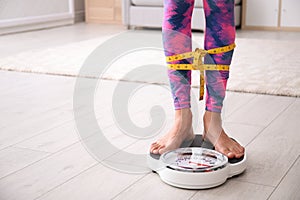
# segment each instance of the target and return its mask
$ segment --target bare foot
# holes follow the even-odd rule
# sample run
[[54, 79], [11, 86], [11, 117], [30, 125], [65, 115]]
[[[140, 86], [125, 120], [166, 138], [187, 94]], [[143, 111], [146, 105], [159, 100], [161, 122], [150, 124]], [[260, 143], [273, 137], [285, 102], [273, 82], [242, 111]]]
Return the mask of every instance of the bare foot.
[[178, 149], [184, 140], [191, 140], [194, 138], [194, 134], [192, 128], [192, 114], [190, 109], [188, 108], [184, 108], [186, 109], [176, 110], [175, 113], [175, 121], [173, 126], [169, 132], [161, 138], [155, 142], [151, 144], [150, 151], [151, 153], [158, 154], [162, 154], [168, 151]]
[[214, 146], [216, 151], [217, 151], [225, 155], [229, 158], [239, 158], [243, 156], [244, 154], [244, 148], [240, 144], [228, 137], [228, 135], [227, 135], [222, 127], [221, 117], [220, 113], [217, 113], [206, 111], [203, 118], [204, 124], [204, 135], [203, 135], [205, 139], [207, 138]]

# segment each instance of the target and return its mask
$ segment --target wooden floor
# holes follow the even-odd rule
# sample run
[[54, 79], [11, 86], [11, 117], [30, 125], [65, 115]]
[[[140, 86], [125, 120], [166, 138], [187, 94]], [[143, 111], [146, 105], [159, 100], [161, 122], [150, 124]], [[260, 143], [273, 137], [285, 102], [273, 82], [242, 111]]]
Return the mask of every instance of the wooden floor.
[[[102, 165], [84, 144], [94, 138], [92, 134], [84, 138], [77, 129], [74, 117], [74, 89], [76, 81], [76, 77], [52, 76], [48, 75], [0, 71], [0, 199], [6, 200], [15, 199], [25, 200], [92, 199], [187, 199], [284, 199], [300, 199], [300, 136], [298, 127], [300, 116], [300, 98], [228, 92], [225, 102], [224, 111], [224, 126], [228, 133], [245, 145], [248, 157], [248, 167], [245, 173], [237, 177], [230, 179], [220, 187], [206, 190], [185, 190], [172, 187], [165, 184], [159, 179], [158, 175], [150, 172], [136, 174], [121, 172], [110, 167]], [[138, 88], [142, 91], [136, 95], [128, 102], [129, 114], [133, 121], [140, 126], [147, 126], [150, 122], [150, 108], [157, 104], [163, 107], [166, 114], [166, 122], [161, 132], [167, 130], [171, 125], [173, 114], [170, 95], [162, 86], [136, 83], [101, 80], [101, 87], [98, 87], [95, 96], [94, 112], [100, 128], [111, 143], [120, 149], [131, 154], [143, 155], [147, 152], [149, 144], [154, 138], [140, 140], [122, 133], [112, 110], [112, 100], [116, 85], [130, 85]], [[13, 47], [8, 48], [8, 54], [16, 52], [19, 44], [15, 42]], [[11, 40], [18, 35], [0, 36], [1, 41]], [[62, 32], [67, 29], [70, 35], [73, 31], [82, 28], [74, 27], [61, 28]], [[202, 129], [201, 120], [195, 123], [198, 132]], [[106, 159], [114, 158], [117, 152], [112, 152]], [[80, 117], [84, 118], [90, 114], [83, 111]], [[203, 103], [200, 103], [200, 116], [203, 112]], [[53, 42], [63, 43], [61, 38]], [[97, 144], [96, 148], [101, 149], [101, 144]], [[241, 33], [245, 38], [248, 33]], [[50, 35], [55, 30], [49, 30]], [[118, 27], [112, 30], [121, 30]], [[47, 31], [41, 34], [47, 35]], [[33, 44], [32, 48], [38, 48]], [[20, 38], [25, 36], [20, 34]]]

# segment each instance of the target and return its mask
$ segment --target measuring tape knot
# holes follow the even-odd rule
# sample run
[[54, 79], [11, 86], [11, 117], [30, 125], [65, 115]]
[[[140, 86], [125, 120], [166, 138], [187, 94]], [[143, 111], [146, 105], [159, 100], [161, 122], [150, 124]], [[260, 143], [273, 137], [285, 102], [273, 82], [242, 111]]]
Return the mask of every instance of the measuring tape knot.
[[181, 54], [171, 55], [173, 56], [167, 56], [166, 59], [167, 63], [171, 63], [170, 62], [182, 60], [188, 58], [193, 58], [193, 63], [191, 64], [168, 64], [168, 68], [175, 70], [199, 70], [200, 72], [200, 91], [199, 100], [202, 100], [204, 95], [204, 71], [207, 70], [213, 70], [218, 71], [222, 70], [225, 71], [229, 71], [229, 65], [209, 64], [203, 64], [203, 60], [206, 54], [218, 54], [228, 52], [232, 50], [237, 46], [234, 43], [227, 46], [206, 50], [197, 48], [193, 52], [189, 52]]

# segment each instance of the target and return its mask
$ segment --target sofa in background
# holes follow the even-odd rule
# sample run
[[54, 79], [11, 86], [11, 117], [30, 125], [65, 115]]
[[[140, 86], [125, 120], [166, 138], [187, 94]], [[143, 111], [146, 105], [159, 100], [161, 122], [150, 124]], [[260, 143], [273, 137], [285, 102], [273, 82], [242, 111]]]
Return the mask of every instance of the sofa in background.
[[[162, 24], [163, 14], [163, 0], [122, 0], [122, 15], [123, 24], [127, 26], [127, 28], [134, 27], [146, 27], [161, 28]], [[192, 19], [192, 29], [197, 30], [204, 30], [205, 24], [204, 12], [203, 5], [203, 0], [195, 0], [195, 4]], [[242, 0], [235, 0], [235, 22], [236, 26], [240, 26], [241, 22], [241, 4]]]

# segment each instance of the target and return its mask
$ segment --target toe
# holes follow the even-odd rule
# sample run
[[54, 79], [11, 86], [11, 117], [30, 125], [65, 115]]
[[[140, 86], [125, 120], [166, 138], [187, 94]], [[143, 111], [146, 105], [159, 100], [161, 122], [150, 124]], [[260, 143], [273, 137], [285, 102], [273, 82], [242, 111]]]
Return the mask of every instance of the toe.
[[234, 156], [237, 158], [241, 158], [244, 154], [244, 152], [242, 153], [238, 153]]
[[158, 150], [156, 149], [155, 149], [150, 153], [157, 154], [158, 154]]
[[225, 155], [229, 158], [231, 158], [235, 157], [235, 154], [229, 149], [223, 149], [222, 151], [224, 155]]
[[239, 158], [243, 156], [245, 152], [245, 151], [244, 147], [240, 146], [238, 146], [236, 153], [236, 157]]
[[162, 154], [166, 152], [167, 150], [164, 145], [163, 147], [159, 149], [159, 154]]
[[231, 148], [230, 151], [231, 152], [233, 156], [232, 157], [232, 158], [236, 157], [234, 158], [238, 158], [242, 157], [243, 154], [238, 146]]
[[152, 153], [157, 154], [162, 154], [160, 153], [161, 149], [165, 147], [164, 145], [158, 145], [155, 149], [154, 148]]
[[158, 148], [159, 145], [157, 144], [152, 144], [150, 148], [150, 152], [153, 153], [154, 150]]
[[240, 153], [244, 154], [245, 152], [245, 148], [241, 146]]
[[154, 154], [158, 154], [159, 150], [159, 146], [155, 147], [157, 148], [153, 148], [153, 150], [151, 152]]
[[153, 147], [157, 145], [159, 143], [155, 142], [151, 144], [151, 147]]
[[244, 150], [244, 149], [238, 142], [236, 145], [236, 149], [240, 152], [238, 153], [242, 153]]
[[239, 144], [239, 143], [235, 141], [235, 144], [234, 144], [232, 149], [230, 150], [234, 153], [234, 157], [239, 158], [243, 156], [244, 154], [244, 147]]
[[157, 142], [154, 143], [150, 145], [152, 146], [150, 148], [151, 152], [156, 149], [159, 149], [161, 145], [162, 144], [160, 144]]
[[226, 154], [228, 158], [234, 158], [235, 156], [236, 155], [232, 152], [229, 152]]
[[154, 148], [158, 146], [160, 145], [158, 143], [154, 143], [150, 146]]

